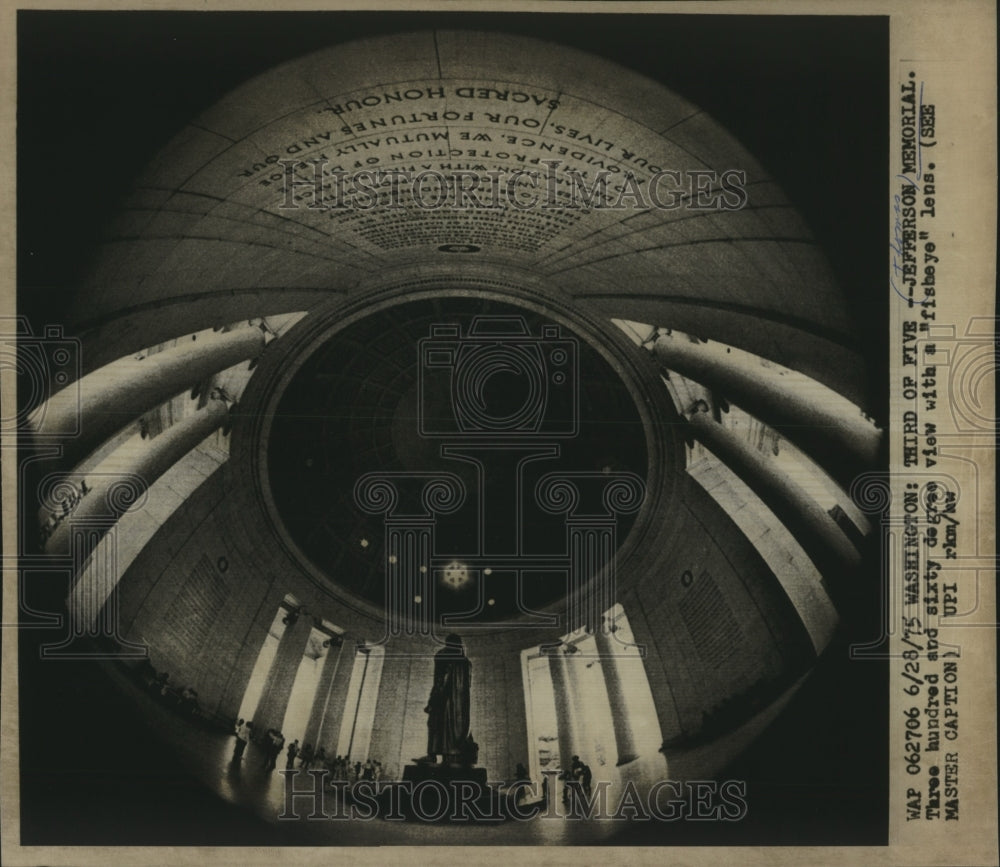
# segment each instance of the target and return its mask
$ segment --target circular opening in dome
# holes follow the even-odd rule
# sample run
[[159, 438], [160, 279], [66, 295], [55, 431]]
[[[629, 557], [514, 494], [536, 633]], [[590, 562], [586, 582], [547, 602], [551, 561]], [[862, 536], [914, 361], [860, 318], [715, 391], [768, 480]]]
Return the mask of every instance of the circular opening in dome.
[[[645, 426], [630, 389], [602, 352], [566, 325], [536, 311], [491, 297], [447, 296], [407, 301], [383, 308], [338, 328], [300, 364], [277, 399], [266, 441], [266, 472], [273, 505], [286, 533], [317, 570], [337, 588], [382, 609], [421, 598], [420, 611], [478, 621], [501, 621], [539, 610], [563, 598], [608, 562], [634, 525], [639, 502], [627, 508], [612, 484], [630, 484], [642, 493], [649, 469]], [[572, 533], [584, 526], [600, 528], [602, 541], [583, 563], [574, 559]]]

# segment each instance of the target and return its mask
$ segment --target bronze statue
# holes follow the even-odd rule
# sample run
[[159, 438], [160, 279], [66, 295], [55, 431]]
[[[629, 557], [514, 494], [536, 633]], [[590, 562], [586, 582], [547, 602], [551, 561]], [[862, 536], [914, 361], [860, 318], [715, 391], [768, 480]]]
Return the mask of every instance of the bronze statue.
[[445, 647], [438, 651], [435, 656], [433, 687], [425, 711], [428, 715], [428, 755], [419, 761], [434, 763], [438, 754], [445, 763], [468, 764], [471, 757], [470, 710], [471, 664], [465, 655], [461, 637], [451, 633], [446, 639]]

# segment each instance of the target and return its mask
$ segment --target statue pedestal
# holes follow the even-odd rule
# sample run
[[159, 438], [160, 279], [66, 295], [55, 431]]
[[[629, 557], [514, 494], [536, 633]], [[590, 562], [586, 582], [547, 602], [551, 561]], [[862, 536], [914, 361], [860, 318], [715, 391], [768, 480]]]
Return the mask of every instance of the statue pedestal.
[[405, 766], [403, 772], [403, 782], [411, 782], [415, 785], [428, 780], [433, 780], [447, 786], [453, 782], [471, 782], [486, 790], [487, 772], [485, 768], [479, 767], [444, 764], [416, 763]]
[[487, 785], [487, 770], [481, 767], [445, 764], [416, 763], [404, 767], [402, 783], [391, 784], [396, 787], [397, 807], [403, 818], [428, 822], [458, 822], [481, 821], [496, 822], [505, 820], [498, 793]]

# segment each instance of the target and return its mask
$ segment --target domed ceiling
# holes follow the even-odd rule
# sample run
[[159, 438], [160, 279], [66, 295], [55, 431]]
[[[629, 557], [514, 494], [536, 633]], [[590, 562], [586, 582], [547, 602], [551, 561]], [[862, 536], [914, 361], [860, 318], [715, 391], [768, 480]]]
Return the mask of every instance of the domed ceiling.
[[[93, 349], [84, 358], [93, 365], [108, 351], [247, 315], [356, 304], [387, 291], [454, 295], [478, 286], [551, 301], [602, 322], [595, 346], [613, 339], [612, 317], [657, 323], [742, 348], [810, 375], [857, 401], [865, 392], [862, 358], [853, 350], [849, 314], [819, 246], [766, 170], [706, 113], [658, 84], [585, 53], [497, 33], [434, 30], [343, 44], [293, 60], [239, 87], [194, 119], [152, 161], [129, 196], [72, 313]], [[493, 307], [451, 302], [417, 309], [402, 307], [353, 325], [306, 361], [279, 402], [269, 404], [268, 482], [263, 509], [276, 499], [278, 533], [291, 535], [293, 556], [367, 602], [380, 603], [385, 593], [379, 520], [351, 504], [355, 483], [365, 472], [456, 467], [471, 490], [470, 463], [440, 458], [440, 443], [405, 430], [408, 414], [449, 411], [440, 398], [435, 407], [419, 406], [415, 344], [441, 323], [456, 322], [464, 329]], [[562, 466], [588, 470], [621, 466], [643, 473], [645, 443], [625, 393], [584, 341], [581, 349], [580, 434], [562, 444]], [[451, 611], [468, 609], [470, 593], [482, 593], [493, 618], [560, 598], [559, 579], [535, 575], [525, 602], [500, 570], [490, 581], [469, 581], [433, 601]], [[556, 521], [534, 515], [527, 535], [550, 537]], [[461, 535], [463, 517], [441, 517], [438, 531]], [[503, 371], [488, 388], [521, 387]], [[250, 382], [248, 407], [263, 386], [257, 376]], [[624, 540], [632, 518], [617, 527]], [[509, 58], [522, 57], [512, 77]]]
[[[425, 31], [341, 45], [300, 58], [243, 85], [189, 123], [154, 159], [130, 196], [77, 299], [71, 318], [88, 334], [124, 337], [138, 350], [142, 342], [206, 319], [233, 320], [244, 310], [291, 311], [387, 282], [469, 273], [526, 275], [557, 293], [621, 318], [672, 323], [677, 329], [737, 345], [810, 375], [857, 401], [863, 397], [863, 375], [848, 316], [819, 246], [768, 173], [712, 118], [672, 92], [636, 74], [581, 52], [496, 33]], [[477, 188], [455, 206], [441, 196], [440, 177], [458, 172], [497, 177], [498, 190]], [[574, 171], [588, 193], [602, 170], [609, 176], [604, 207], [567, 204]], [[357, 172], [407, 172], [419, 181], [398, 180], [398, 203], [383, 208], [394, 182], [386, 175], [359, 182]], [[374, 194], [360, 188], [373, 188], [383, 197], [379, 207], [364, 207]], [[624, 197], [626, 172], [634, 177], [633, 197]], [[89, 365], [105, 360], [100, 348], [86, 358]], [[511, 82], [509, 57], [521, 58]]]

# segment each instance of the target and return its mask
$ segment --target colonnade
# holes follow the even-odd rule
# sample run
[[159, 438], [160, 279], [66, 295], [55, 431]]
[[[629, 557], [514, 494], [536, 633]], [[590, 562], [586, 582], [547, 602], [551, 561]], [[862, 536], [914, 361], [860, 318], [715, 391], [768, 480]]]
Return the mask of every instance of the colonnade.
[[617, 767], [626, 765], [639, 758], [640, 748], [634, 722], [641, 714], [627, 685], [627, 677], [623, 669], [626, 660], [638, 661], [638, 656], [627, 653], [627, 647], [614, 637], [618, 629], [615, 623], [615, 616], [609, 612], [602, 620], [599, 626], [590, 632], [596, 644], [597, 656], [581, 651], [577, 642], [568, 640], [542, 647], [542, 653], [547, 657], [553, 690], [560, 757], [564, 769], [568, 768], [569, 758], [574, 755], [587, 756], [593, 736], [588, 729], [588, 721], [595, 717], [593, 703], [600, 700], [588, 690], [583, 682], [583, 667], [598, 662], [606, 691], [612, 723]]
[[71, 466], [141, 415], [177, 394], [234, 365], [257, 358], [268, 341], [268, 334], [262, 327], [247, 326], [220, 333], [209, 333], [178, 341], [174, 346], [152, 353], [143, 352], [117, 360], [79, 379], [53, 395], [32, 415], [31, 428], [36, 441], [45, 442], [56, 441], [61, 446], [63, 464]]
[[[627, 323], [635, 333], [647, 335], [643, 344], [665, 371], [676, 372], [709, 390], [716, 407], [731, 402], [784, 436], [845, 492], [858, 473], [871, 469], [877, 461], [882, 432], [859, 408], [825, 386], [745, 352], [655, 327]], [[789, 530], [826, 580], [835, 587], [861, 563], [857, 548], [830, 514], [786, 469], [720, 422], [706, 402], [696, 402], [691, 406], [678, 408], [688, 423], [689, 434], [740, 477]]]
[[838, 483], [847, 488], [855, 476], [876, 462], [882, 432], [855, 406], [835, 392], [796, 373], [762, 361], [746, 353], [718, 343], [711, 343], [665, 329], [655, 329], [655, 335], [645, 344], [660, 364], [718, 393], [777, 430], [812, 458]]
[[[830, 489], [840, 491], [842, 502], [849, 502], [846, 491], [855, 475], [876, 465], [882, 432], [858, 407], [819, 383], [744, 352], [648, 325], [622, 323], [656, 361], [665, 375], [679, 374], [701, 388], [708, 399], [677, 407], [685, 421], [689, 438], [702, 444], [720, 462], [742, 480], [784, 526], [815, 566], [827, 589], [835, 591], [848, 581], [862, 560], [857, 544], [787, 467], [721, 420], [720, 410], [733, 404], [785, 437], [831, 481]], [[587, 721], [595, 715], [578, 706], [586, 690], [581, 680], [585, 659], [569, 641], [542, 648], [549, 665], [556, 716], [559, 751], [565, 769], [571, 755], [586, 753]], [[617, 764], [621, 766], [635, 761], [643, 750], [633, 723], [638, 718], [623, 667], [628, 657], [615, 637], [613, 617], [591, 632], [596, 646], [613, 726]], [[659, 695], [657, 705], [670, 697]]]
[[[225, 426], [240, 394], [211, 386], [217, 377], [245, 362], [253, 362], [277, 333], [260, 320], [217, 331], [207, 331], [176, 339], [173, 344], [157, 351], [155, 347], [115, 361], [72, 382], [35, 409], [29, 420], [29, 432], [40, 453], [55, 456], [38, 462], [40, 552], [50, 557], [71, 558], [74, 574], [79, 575], [98, 544], [126, 511], [144, 502], [152, 485], [214, 432]], [[140, 417], [190, 389], [202, 392], [196, 408], [153, 437], [127, 433]], [[92, 626], [73, 616], [74, 629], [88, 631]], [[71, 607], [77, 595], [69, 594]]]

